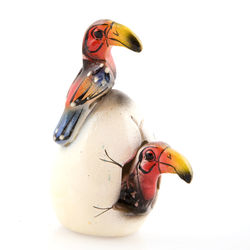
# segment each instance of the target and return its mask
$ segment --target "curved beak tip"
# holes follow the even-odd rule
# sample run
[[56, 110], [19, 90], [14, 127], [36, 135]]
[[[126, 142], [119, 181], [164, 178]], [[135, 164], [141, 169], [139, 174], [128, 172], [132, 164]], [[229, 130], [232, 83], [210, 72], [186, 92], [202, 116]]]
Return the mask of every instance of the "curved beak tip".
[[141, 43], [135, 36], [131, 35], [128, 37], [129, 44], [130, 42], [131, 48], [130, 46], [131, 50], [132, 50], [136, 52], [141, 52], [142, 50], [142, 45]]
[[192, 179], [192, 177], [193, 177], [191, 173], [186, 173], [182, 175], [180, 175], [180, 178], [184, 180], [185, 182], [190, 183], [191, 183]]

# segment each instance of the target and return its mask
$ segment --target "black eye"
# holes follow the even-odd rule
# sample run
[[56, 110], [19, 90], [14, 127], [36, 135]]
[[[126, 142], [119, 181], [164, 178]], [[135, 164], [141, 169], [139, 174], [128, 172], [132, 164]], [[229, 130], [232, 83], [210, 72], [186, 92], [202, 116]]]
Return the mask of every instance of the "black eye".
[[102, 30], [98, 30], [94, 32], [94, 34], [95, 38], [100, 39], [102, 39], [103, 35], [103, 31]]
[[152, 151], [149, 151], [145, 153], [145, 158], [147, 161], [151, 161], [155, 159], [155, 157]]

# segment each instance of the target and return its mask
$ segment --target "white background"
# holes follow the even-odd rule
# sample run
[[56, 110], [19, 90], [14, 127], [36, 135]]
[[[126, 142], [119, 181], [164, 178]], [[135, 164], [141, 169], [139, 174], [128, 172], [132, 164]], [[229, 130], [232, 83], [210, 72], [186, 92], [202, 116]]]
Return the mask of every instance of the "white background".
[[[0, 1], [0, 88], [1, 114], [0, 231], [0, 249], [61, 249], [202, 249], [250, 249], [250, 111], [250, 72], [250, 1], [211, 0], [207, 1], [127, 1], [24, 1]], [[57, 146], [52, 139], [52, 134], [63, 109], [66, 93], [71, 83], [81, 67], [81, 45], [84, 32], [91, 23], [102, 18], [112, 19], [129, 27], [139, 36], [144, 46], [142, 53], [138, 54], [121, 47], [113, 48], [113, 55], [117, 68], [116, 88], [127, 93], [142, 109], [158, 139], [168, 143], [188, 158], [194, 170], [194, 180], [189, 186], [176, 176], [164, 175], [157, 205], [139, 232], [128, 237], [112, 239], [83, 236], [68, 231], [59, 224], [51, 207], [49, 191], [49, 183], [53, 154]]]

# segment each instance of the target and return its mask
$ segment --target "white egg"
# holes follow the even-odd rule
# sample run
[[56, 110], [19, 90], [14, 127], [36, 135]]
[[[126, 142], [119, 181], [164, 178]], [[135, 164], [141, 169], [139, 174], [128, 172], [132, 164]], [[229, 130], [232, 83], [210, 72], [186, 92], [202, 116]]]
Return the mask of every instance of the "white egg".
[[113, 90], [101, 100], [86, 120], [74, 142], [65, 147], [59, 146], [53, 171], [52, 178], [52, 195], [54, 207], [59, 220], [65, 227], [73, 231], [85, 234], [103, 236], [121, 236], [130, 234], [138, 230], [146, 216], [127, 216], [122, 212], [112, 209], [97, 217], [95, 217], [103, 211], [93, 207], [106, 208], [110, 207], [117, 202], [120, 193], [122, 169], [117, 165], [107, 162], [102, 161], [101, 159], [109, 160], [105, 152], [106, 149], [110, 157], [122, 165], [126, 163], [134, 154], [140, 146], [142, 142], [150, 137], [142, 126], [142, 117], [138, 111], [133, 101], [123, 93], [116, 90]]

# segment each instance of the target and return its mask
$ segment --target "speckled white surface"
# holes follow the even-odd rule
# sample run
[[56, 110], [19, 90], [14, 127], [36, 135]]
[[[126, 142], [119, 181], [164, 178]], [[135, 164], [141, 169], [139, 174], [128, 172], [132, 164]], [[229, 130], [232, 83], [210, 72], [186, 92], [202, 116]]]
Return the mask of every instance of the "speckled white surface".
[[131, 158], [144, 139], [146, 133], [141, 126], [142, 122], [142, 118], [137, 110], [133, 101], [124, 94], [116, 90], [112, 90], [110, 94], [101, 100], [84, 124], [79, 133], [75, 141], [67, 147], [59, 147], [58, 150], [52, 176], [52, 194], [54, 207], [57, 215], [61, 223], [67, 228], [73, 231], [85, 234], [104, 236], [120, 236], [132, 233], [138, 229], [142, 223], [145, 216], [130, 217], [126, 216], [121, 212], [112, 209], [100, 216], [94, 217], [102, 211], [95, 208], [93, 206], [105, 208], [110, 207], [115, 204], [119, 196], [121, 184], [121, 177], [122, 169], [118, 166], [99, 159], [108, 159], [104, 150], [106, 149], [111, 158], [123, 165], [127, 161]]

